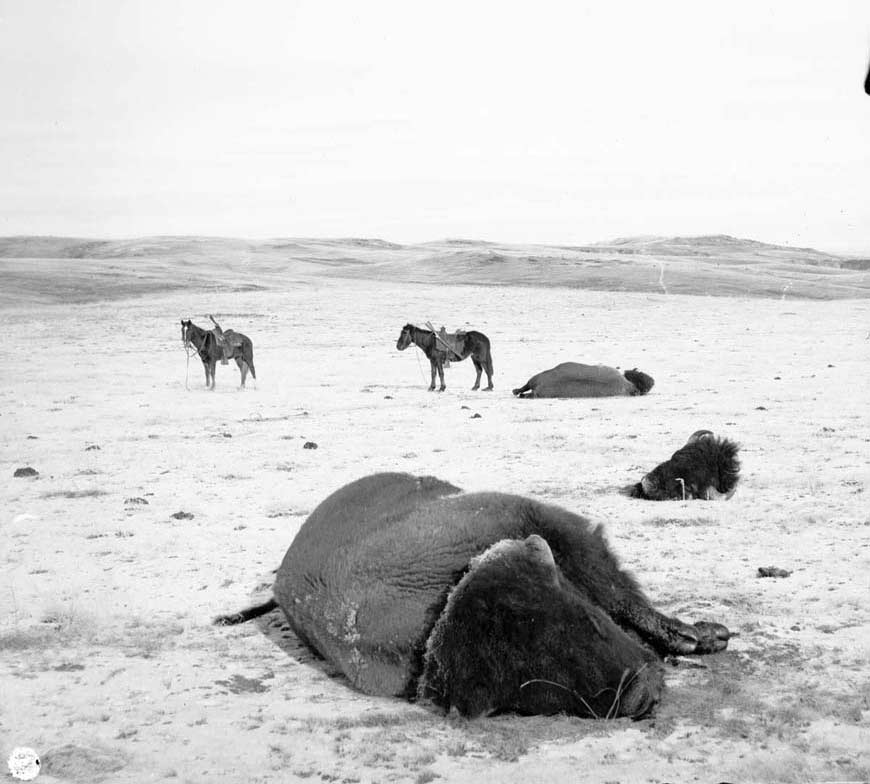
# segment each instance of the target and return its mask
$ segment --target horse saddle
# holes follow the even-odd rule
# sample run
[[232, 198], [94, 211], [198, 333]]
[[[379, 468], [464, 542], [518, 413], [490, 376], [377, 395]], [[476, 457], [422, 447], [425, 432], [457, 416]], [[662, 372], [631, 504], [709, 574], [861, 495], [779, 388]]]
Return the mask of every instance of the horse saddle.
[[228, 364], [228, 360], [236, 354], [236, 349], [240, 354], [243, 343], [243, 337], [232, 330], [223, 330], [216, 325], [214, 332], [217, 343], [221, 348], [223, 352], [221, 363]]
[[464, 343], [465, 332], [460, 330], [454, 333], [447, 333], [444, 326], [436, 333], [436, 341], [438, 349], [447, 354], [447, 361], [460, 361], [462, 358], [461, 354]]

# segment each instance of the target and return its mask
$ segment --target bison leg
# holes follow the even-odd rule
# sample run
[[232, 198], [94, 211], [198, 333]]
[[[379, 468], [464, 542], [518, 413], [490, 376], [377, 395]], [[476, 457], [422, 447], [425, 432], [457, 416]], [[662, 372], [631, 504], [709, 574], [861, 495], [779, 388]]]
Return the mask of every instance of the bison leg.
[[650, 644], [660, 652], [678, 654], [703, 654], [714, 653], [725, 649], [731, 634], [726, 627], [718, 623], [701, 621], [690, 625], [678, 619], [662, 614], [645, 602], [622, 605], [615, 618], [634, 629]]
[[654, 609], [632, 576], [621, 568], [618, 560], [612, 552], [600, 528], [594, 528], [580, 518], [556, 507], [534, 504], [527, 512], [532, 531], [541, 535], [550, 543], [562, 572], [571, 582], [588, 596], [592, 604], [601, 608], [618, 624], [625, 629], [632, 630], [659, 652], [683, 654], [716, 652], [725, 648], [730, 634], [726, 628], [718, 624], [704, 624], [690, 625], [678, 619], [669, 617]]

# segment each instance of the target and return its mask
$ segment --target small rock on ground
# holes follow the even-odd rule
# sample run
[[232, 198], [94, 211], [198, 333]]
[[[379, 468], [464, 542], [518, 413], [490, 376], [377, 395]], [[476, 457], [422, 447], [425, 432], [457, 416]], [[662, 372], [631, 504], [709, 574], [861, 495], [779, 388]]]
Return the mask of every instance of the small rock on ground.
[[793, 572], [773, 566], [769, 566], [767, 567], [759, 567], [756, 575], [760, 578], [765, 577], [788, 577]]

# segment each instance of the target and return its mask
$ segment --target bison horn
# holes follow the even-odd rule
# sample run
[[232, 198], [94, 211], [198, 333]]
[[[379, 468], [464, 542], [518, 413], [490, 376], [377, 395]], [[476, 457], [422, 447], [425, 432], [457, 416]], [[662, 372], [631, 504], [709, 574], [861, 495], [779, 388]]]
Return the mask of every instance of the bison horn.
[[649, 478], [649, 475], [647, 475], [642, 478], [640, 483], [644, 493], [648, 497], [653, 497], [653, 494], [655, 491], [653, 484]]

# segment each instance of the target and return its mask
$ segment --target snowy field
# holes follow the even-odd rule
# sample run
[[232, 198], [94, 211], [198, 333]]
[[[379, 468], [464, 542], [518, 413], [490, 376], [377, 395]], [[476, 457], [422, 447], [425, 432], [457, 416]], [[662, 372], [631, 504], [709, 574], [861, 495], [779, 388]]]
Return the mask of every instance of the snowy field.
[[[278, 290], [216, 293], [199, 289], [79, 304], [6, 302], [0, 312], [0, 476], [0, 756], [17, 746], [33, 746], [46, 761], [40, 781], [106, 782], [519, 782], [864, 781], [870, 778], [870, 417], [868, 411], [870, 300], [759, 299], [534, 287], [415, 284], [311, 276]], [[664, 697], [653, 717], [639, 722], [506, 716], [469, 722], [419, 706], [357, 694], [283, 629], [278, 615], [230, 629], [211, 626], [212, 617], [266, 595], [271, 575], [307, 514], [330, 492], [361, 475], [387, 470], [435, 475], [466, 489], [521, 493], [571, 509], [605, 525], [612, 546], [660, 610], [687, 620], [716, 619], [738, 634], [724, 653], [668, 665]], [[617, 492], [663, 460], [701, 427], [740, 442], [743, 480], [730, 502], [642, 502]], [[470, 392], [475, 375], [470, 360], [449, 367], [445, 394], [428, 393], [428, 361], [415, 349], [394, 349], [402, 324], [427, 322], [482, 330], [493, 342], [495, 392]], [[509, 392], [534, 373], [566, 360], [642, 369], [657, 381], [648, 397], [581, 400], [516, 400]], [[239, 392], [236, 365], [218, 366], [216, 391], [207, 392], [199, 359], [187, 359], [179, 334], [182, 317], [206, 327], [208, 314], [252, 338], [258, 379]], [[793, 572], [784, 579], [758, 579], [757, 568], [773, 565]], [[35, 478], [12, 478], [25, 465], [39, 471]]]

